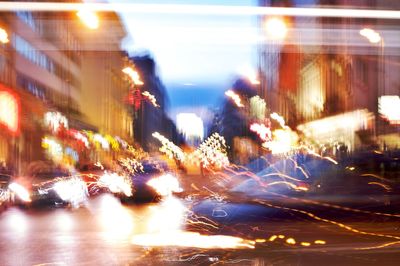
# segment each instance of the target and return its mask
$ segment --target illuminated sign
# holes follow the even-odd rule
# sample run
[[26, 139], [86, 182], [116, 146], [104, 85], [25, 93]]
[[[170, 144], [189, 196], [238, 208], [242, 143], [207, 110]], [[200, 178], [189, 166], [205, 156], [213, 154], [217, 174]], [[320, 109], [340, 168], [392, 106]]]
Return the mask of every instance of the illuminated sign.
[[68, 122], [67, 118], [60, 113], [58, 112], [48, 112], [45, 114], [44, 121], [46, 126], [50, 128], [53, 132], [57, 132], [60, 128], [62, 126], [67, 129], [68, 129]]
[[384, 119], [388, 120], [390, 124], [400, 124], [400, 97], [396, 95], [384, 95], [386, 96], [381, 96], [378, 101], [379, 107], [379, 112], [382, 116]]
[[19, 102], [16, 96], [7, 90], [3, 90], [3, 88], [0, 84], [0, 124], [4, 125], [13, 133], [17, 133], [19, 128]]

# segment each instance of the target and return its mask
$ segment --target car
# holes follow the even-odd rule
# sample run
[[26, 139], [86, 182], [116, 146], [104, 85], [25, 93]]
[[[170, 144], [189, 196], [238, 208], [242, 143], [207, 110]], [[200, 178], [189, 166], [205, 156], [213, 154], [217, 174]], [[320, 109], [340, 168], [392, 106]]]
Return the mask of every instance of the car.
[[13, 203], [20, 206], [27, 207], [48, 204], [59, 206], [68, 206], [77, 207], [87, 199], [87, 188], [85, 183], [81, 178], [62, 168], [50, 165], [42, 165], [41, 167], [37, 167], [32, 171], [22, 176], [13, 179], [8, 186], [12, 194]]
[[126, 202], [131, 200], [139, 202], [155, 202], [160, 200], [164, 197], [168, 196], [174, 193], [178, 193], [182, 191], [179, 184], [178, 178], [174, 174], [169, 171], [168, 167], [164, 163], [155, 161], [143, 161], [141, 169], [138, 173], [130, 174], [130, 178], [132, 186], [132, 195], [128, 197], [125, 195], [120, 197], [122, 202]]
[[0, 209], [7, 207], [11, 204], [11, 193], [8, 186], [9, 186], [12, 176], [10, 172], [2, 171], [0, 171]]

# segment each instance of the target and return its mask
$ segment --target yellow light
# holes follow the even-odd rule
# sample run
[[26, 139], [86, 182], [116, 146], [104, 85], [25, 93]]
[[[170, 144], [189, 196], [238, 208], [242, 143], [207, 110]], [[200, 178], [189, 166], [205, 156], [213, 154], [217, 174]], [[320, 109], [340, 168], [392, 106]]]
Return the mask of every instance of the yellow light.
[[274, 17], [276, 18], [271, 18], [266, 21], [265, 23], [265, 27], [268, 35], [271, 39], [282, 40], [284, 39], [286, 35], [288, 30], [286, 25], [284, 21], [280, 18]]
[[9, 42], [8, 35], [6, 31], [4, 29], [0, 28], [0, 42], [3, 43], [7, 43]]
[[293, 245], [297, 243], [296, 242], [295, 239], [291, 238], [288, 238], [286, 241], [286, 243]]
[[371, 29], [367, 28], [364, 28], [359, 31], [360, 35], [363, 36], [369, 40], [369, 42], [373, 43], [377, 43], [381, 41], [381, 37], [379, 33]]
[[141, 80], [139, 75], [138, 72], [131, 67], [126, 67], [121, 71], [124, 73], [128, 75], [131, 79], [135, 85], [141, 85], [145, 84]]
[[242, 104], [240, 96], [233, 91], [231, 90], [229, 90], [225, 92], [225, 95], [232, 99], [238, 107], [244, 107], [244, 105]]
[[81, 9], [83, 10], [78, 11], [77, 15], [86, 26], [91, 29], [97, 29], [99, 25], [99, 20], [97, 15], [96, 14], [96, 13], [86, 9]]

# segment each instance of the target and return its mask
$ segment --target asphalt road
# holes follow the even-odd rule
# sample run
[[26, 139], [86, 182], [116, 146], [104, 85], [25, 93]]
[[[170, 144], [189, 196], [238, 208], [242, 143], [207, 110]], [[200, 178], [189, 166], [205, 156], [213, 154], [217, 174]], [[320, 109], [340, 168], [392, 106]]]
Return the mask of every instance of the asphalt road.
[[[235, 203], [217, 198], [201, 199], [189, 198], [183, 199], [171, 198], [161, 203], [142, 205], [121, 205], [119, 201], [110, 195], [103, 195], [89, 201], [84, 207], [74, 210], [62, 208], [45, 208], [26, 210], [13, 207], [0, 213], [0, 265], [187, 265], [229, 264], [242, 265], [375, 265], [399, 265], [400, 261], [400, 218], [395, 216], [387, 216], [377, 213], [354, 213], [348, 216], [349, 210], [334, 209], [327, 207], [295, 208], [283, 201], [278, 204], [270, 201], [253, 199], [247, 203]], [[208, 235], [234, 236], [257, 242], [251, 242], [254, 248], [230, 248], [226, 249], [210, 248], [192, 248], [200, 242], [211, 243], [216, 239], [207, 238]], [[201, 239], [194, 235], [184, 236], [180, 233], [190, 231], [198, 232], [206, 237]], [[156, 242], [163, 246], [150, 247]], [[159, 239], [160, 235], [167, 236], [167, 239]], [[227, 243], [229, 239], [220, 241]]]

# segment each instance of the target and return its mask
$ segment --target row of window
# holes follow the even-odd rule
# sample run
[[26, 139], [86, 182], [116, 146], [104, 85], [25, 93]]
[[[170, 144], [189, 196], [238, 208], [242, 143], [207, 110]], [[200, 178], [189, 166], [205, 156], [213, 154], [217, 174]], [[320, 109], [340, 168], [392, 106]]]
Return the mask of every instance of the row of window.
[[17, 13], [16, 11], [16, 16], [22, 21], [26, 24], [32, 29], [40, 34], [42, 33], [43, 29], [43, 25], [37, 21], [35, 19], [32, 13], [30, 12], [22, 11], [18, 11]]
[[54, 74], [63, 80], [68, 80], [75, 87], [79, 89], [81, 85], [80, 82], [73, 74], [56, 63], [49, 57], [44, 53], [38, 50], [34, 47], [27, 41], [18, 35], [15, 34], [13, 39], [14, 39], [13, 43], [15, 48], [17, 52], [32, 62], [41, 67], [45, 69], [51, 73]]
[[36, 64], [45, 69], [51, 73], [55, 73], [55, 63], [45, 54], [34, 47], [28, 42], [24, 39], [18, 35], [15, 34], [13, 43], [16, 50], [19, 53], [25, 57], [32, 62]]

